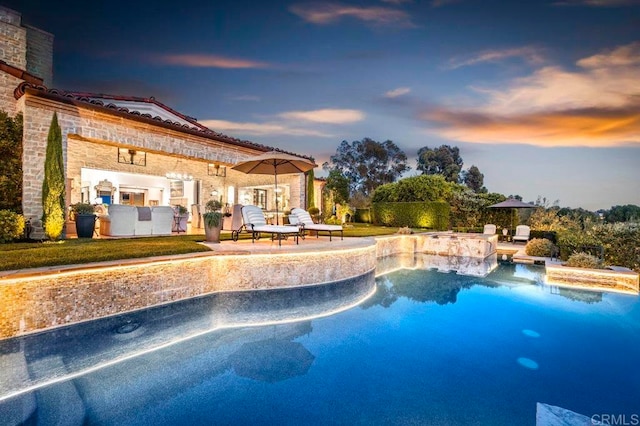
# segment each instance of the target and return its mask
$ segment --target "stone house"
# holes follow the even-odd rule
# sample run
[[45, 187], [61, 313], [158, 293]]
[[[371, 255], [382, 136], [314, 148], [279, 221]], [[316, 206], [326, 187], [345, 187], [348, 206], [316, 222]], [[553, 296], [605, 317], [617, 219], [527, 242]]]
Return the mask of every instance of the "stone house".
[[268, 212], [275, 210], [277, 196], [279, 211], [305, 205], [305, 175], [299, 174], [278, 176], [278, 192], [274, 191], [274, 177], [266, 175], [248, 175], [231, 170], [231, 166], [245, 159], [277, 148], [231, 137], [214, 131], [198, 123], [196, 119], [179, 113], [152, 97], [148, 98], [62, 91], [48, 88], [52, 83], [53, 35], [22, 23], [20, 13], [0, 6], [0, 108], [12, 115], [22, 112], [24, 123], [23, 146], [23, 212], [25, 217], [32, 220], [36, 237], [43, 235], [39, 219], [42, 214], [42, 187], [47, 136], [53, 115], [57, 113], [62, 132], [67, 204], [79, 202], [142, 205], [201, 205], [214, 197], [229, 206], [237, 203], [258, 205]]

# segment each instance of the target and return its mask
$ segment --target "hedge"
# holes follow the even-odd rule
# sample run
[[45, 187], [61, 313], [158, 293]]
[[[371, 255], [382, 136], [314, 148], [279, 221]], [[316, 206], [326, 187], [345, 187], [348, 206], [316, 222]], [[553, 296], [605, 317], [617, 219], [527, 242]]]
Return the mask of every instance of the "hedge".
[[374, 223], [381, 225], [399, 227], [404, 227], [427, 228], [439, 230], [444, 230], [448, 229], [450, 210], [450, 206], [445, 202], [378, 202], [372, 204], [372, 210]]
[[370, 208], [358, 208], [356, 209], [355, 210], [354, 221], [358, 223], [372, 223], [372, 209]]

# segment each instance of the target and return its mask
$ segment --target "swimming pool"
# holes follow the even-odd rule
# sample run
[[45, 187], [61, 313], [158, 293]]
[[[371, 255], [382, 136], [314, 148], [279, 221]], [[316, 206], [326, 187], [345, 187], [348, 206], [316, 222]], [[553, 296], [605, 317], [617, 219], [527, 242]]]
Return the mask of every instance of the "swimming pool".
[[400, 270], [373, 278], [373, 274], [339, 283], [300, 289], [234, 293], [206, 297], [0, 343], [2, 371], [22, 356], [27, 376], [16, 396], [0, 401], [0, 418], [34, 422], [63, 417], [72, 424], [486, 424], [535, 424], [536, 402], [548, 403], [590, 416], [603, 413], [631, 416], [640, 412], [640, 303], [637, 296], [566, 290], [541, 285], [542, 268], [502, 263], [485, 278], [426, 270]]

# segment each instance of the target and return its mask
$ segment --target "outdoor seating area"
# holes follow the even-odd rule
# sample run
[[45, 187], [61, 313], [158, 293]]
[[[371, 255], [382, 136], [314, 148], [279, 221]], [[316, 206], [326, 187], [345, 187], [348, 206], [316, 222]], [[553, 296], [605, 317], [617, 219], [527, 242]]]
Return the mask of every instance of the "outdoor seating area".
[[166, 235], [171, 235], [174, 222], [174, 209], [168, 206], [139, 207], [117, 204], [113, 204], [108, 207], [108, 215], [100, 215], [100, 235], [116, 237], [137, 236]]
[[512, 238], [513, 242], [523, 242], [526, 244], [530, 237], [530, 227], [526, 225], [518, 225], [515, 232], [514, 236]]

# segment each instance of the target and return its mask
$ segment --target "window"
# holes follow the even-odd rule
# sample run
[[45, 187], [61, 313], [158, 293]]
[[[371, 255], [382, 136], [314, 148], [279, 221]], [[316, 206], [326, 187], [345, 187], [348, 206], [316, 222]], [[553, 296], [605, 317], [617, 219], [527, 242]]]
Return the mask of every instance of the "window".
[[266, 205], [267, 196], [267, 192], [266, 190], [258, 189], [254, 189], [253, 200], [253, 204], [263, 209], [267, 209], [267, 203]]
[[184, 182], [181, 180], [171, 180], [170, 183], [170, 197], [174, 198], [176, 197], [180, 197], [184, 196]]

